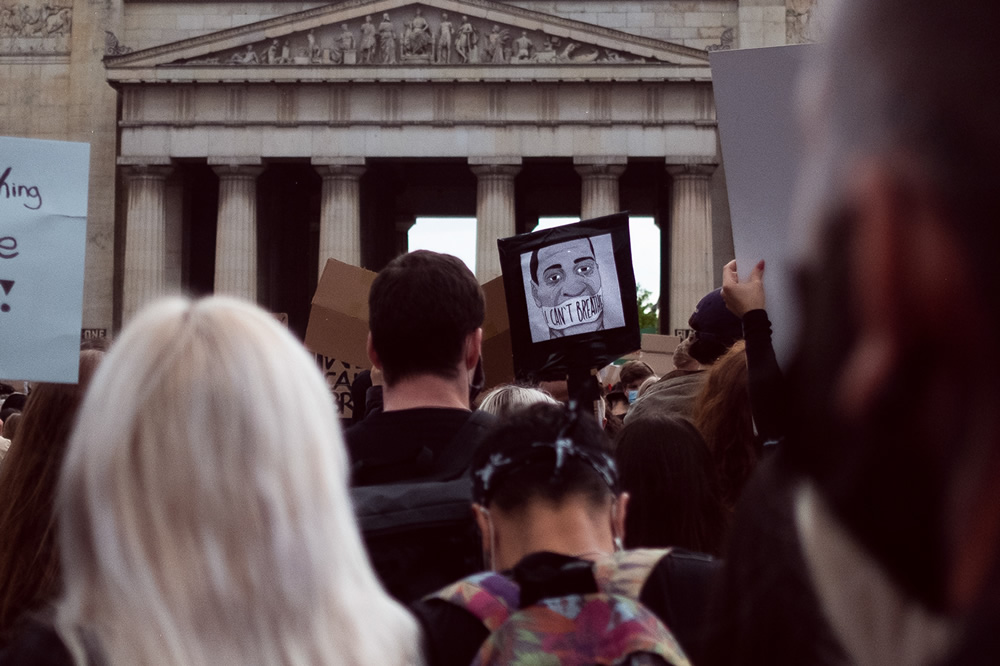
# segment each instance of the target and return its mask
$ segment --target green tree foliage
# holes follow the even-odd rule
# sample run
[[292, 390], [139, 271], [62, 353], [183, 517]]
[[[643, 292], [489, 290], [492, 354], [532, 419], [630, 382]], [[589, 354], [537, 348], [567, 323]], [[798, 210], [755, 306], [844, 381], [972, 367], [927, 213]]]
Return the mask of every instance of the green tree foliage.
[[658, 333], [659, 329], [658, 302], [652, 301], [652, 293], [648, 290], [638, 287], [637, 290], [637, 301], [639, 316], [639, 322], [640, 328], [643, 333]]

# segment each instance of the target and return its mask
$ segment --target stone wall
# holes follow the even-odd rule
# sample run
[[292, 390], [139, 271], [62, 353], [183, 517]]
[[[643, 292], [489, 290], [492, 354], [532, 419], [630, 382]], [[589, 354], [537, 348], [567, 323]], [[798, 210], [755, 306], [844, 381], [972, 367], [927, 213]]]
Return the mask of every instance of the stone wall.
[[65, 0], [59, 1], [0, 0], [0, 80], [3, 84], [0, 94], [0, 132], [6, 136], [88, 142], [91, 146], [91, 154], [83, 327], [112, 329], [115, 221], [116, 93], [105, 81], [102, 60], [105, 47], [105, 29], [114, 29], [120, 19], [120, 3], [107, 0]]
[[681, 44], [694, 48], [705, 49], [723, 44], [723, 34], [738, 27], [738, 0], [510, 0], [508, 4], [620, 30], [638, 35]]
[[136, 50], [189, 38], [208, 33], [231, 28], [327, 4], [329, 2], [215, 2], [127, 2], [122, 33], [119, 37], [123, 44]]

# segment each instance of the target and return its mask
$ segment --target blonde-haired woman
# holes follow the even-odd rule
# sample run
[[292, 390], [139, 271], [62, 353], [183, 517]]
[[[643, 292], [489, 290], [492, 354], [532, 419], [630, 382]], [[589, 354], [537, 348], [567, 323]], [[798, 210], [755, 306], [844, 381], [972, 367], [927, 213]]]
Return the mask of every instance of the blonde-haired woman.
[[160, 301], [139, 314], [115, 344], [90, 386], [65, 462], [57, 501], [65, 587], [57, 612], [57, 631], [77, 663], [214, 665], [221, 664], [409, 664], [420, 660], [416, 622], [382, 590], [365, 554], [347, 492], [347, 461], [329, 391], [312, 358], [274, 318], [252, 305], [219, 296], [193, 302], [178, 298]]

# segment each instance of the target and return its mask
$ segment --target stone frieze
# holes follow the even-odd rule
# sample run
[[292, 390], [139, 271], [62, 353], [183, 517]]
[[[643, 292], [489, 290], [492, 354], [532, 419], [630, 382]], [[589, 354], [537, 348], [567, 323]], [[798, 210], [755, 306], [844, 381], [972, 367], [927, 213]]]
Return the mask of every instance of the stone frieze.
[[22, 2], [0, 2], [0, 54], [47, 54], [67, 54], [70, 49], [70, 38], [72, 26], [72, 5], [63, 0], [65, 4], [46, 2], [40, 6]]
[[243, 46], [239, 48], [185, 61], [180, 64], [246, 66], [275, 65], [424, 65], [502, 65], [616, 63], [644, 63], [646, 58], [603, 47], [595, 46], [547, 34], [542, 30], [528, 30], [480, 18], [454, 14], [418, 5], [364, 17], [354, 22], [331, 25]]

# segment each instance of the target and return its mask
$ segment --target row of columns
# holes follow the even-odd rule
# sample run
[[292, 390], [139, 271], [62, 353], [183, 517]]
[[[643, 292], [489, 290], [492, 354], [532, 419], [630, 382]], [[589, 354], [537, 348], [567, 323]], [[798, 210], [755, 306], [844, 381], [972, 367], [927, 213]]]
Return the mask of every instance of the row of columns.
[[[685, 327], [693, 307], [713, 286], [710, 178], [715, 166], [706, 162], [666, 166], [673, 179], [671, 202], [670, 329]], [[219, 192], [214, 292], [235, 296], [257, 301], [257, 210], [256, 181], [263, 169], [261, 159], [210, 159], [219, 180]], [[123, 313], [125, 322], [145, 304], [163, 293], [166, 243], [166, 180], [172, 170], [168, 165], [132, 164], [125, 173], [128, 183]], [[329, 257], [354, 265], [361, 265], [360, 179], [365, 170], [363, 158], [313, 158], [313, 164], [323, 179], [319, 247], [320, 272]], [[495, 240], [516, 234], [514, 180], [521, 168], [519, 159], [494, 161], [470, 159], [470, 166], [477, 179], [477, 276], [482, 283], [502, 274]], [[582, 180], [581, 218], [588, 219], [620, 211], [619, 178], [626, 168], [626, 158], [577, 159], [574, 165]]]

